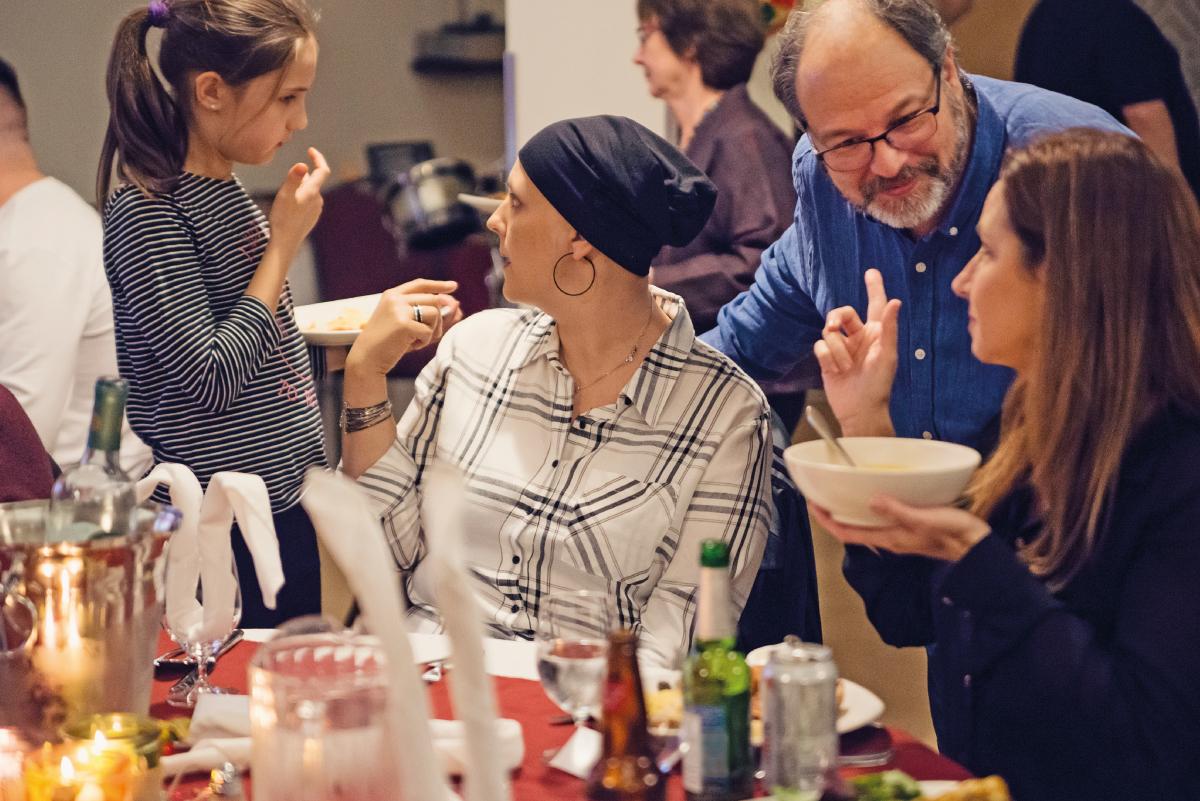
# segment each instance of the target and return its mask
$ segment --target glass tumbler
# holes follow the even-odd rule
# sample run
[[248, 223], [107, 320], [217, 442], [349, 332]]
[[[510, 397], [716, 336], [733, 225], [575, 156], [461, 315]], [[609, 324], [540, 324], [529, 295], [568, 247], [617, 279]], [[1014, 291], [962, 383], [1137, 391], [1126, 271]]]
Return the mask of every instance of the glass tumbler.
[[382, 650], [375, 638], [347, 633], [317, 632], [280, 636], [265, 645], [256, 653], [249, 670], [252, 747], [251, 765], [256, 801], [393, 801], [398, 790], [399, 778], [387, 716], [387, 681]]

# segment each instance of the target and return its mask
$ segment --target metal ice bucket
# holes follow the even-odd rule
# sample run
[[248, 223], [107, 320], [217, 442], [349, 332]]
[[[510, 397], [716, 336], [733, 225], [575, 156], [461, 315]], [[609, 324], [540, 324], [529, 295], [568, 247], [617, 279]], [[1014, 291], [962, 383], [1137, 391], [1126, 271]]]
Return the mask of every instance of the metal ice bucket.
[[62, 723], [82, 715], [107, 712], [148, 713], [155, 653], [163, 607], [164, 546], [168, 535], [178, 528], [181, 516], [175, 508], [148, 502], [136, 511], [134, 531], [130, 535], [83, 542], [46, 544], [48, 502], [0, 503], [0, 625], [0, 726], [15, 726], [27, 732], [35, 742], [55, 738]]

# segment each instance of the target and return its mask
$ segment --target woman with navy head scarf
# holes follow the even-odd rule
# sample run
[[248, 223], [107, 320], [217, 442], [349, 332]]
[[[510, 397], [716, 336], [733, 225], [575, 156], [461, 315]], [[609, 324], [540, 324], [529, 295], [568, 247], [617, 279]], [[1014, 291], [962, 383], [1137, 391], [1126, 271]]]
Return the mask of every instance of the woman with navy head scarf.
[[746, 602], [761, 557], [770, 518], [768, 408], [760, 390], [725, 357], [698, 341], [682, 299], [648, 285], [649, 262], [664, 245], [684, 245], [702, 229], [715, 203], [716, 188], [677, 149], [642, 126], [621, 117], [594, 117], [557, 122], [538, 133], [522, 149], [509, 177], [507, 198], [488, 221], [505, 260], [505, 295], [528, 310], [496, 309], [475, 315], [447, 331], [434, 359], [418, 378], [416, 397], [397, 425], [386, 411], [385, 375], [398, 358], [431, 329], [450, 302], [443, 297], [396, 293], [381, 304], [346, 360], [344, 471], [358, 478], [378, 507], [411, 603], [414, 628], [437, 630], [436, 592], [422, 563], [426, 548], [418, 520], [423, 478], [433, 462], [447, 462], [462, 472], [466, 487], [463, 516], [466, 555], [484, 616], [497, 636], [531, 638], [547, 595], [586, 588], [610, 593], [620, 624], [640, 627], [643, 659], [663, 667], [677, 664], [687, 652], [697, 597], [699, 543], [712, 537], [730, 544], [734, 612]]

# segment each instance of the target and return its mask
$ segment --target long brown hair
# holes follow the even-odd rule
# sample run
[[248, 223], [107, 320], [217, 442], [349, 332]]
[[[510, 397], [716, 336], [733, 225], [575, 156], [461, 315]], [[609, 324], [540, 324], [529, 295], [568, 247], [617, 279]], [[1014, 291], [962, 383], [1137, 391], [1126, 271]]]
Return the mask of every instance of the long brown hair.
[[[118, 179], [136, 185], [145, 191], [166, 192], [182, 170], [187, 154], [192, 79], [200, 72], [213, 71], [234, 88], [290, 64], [303, 41], [313, 34], [317, 17], [302, 0], [158, 0], [156, 13], [145, 7], [132, 11], [120, 23], [113, 43], [106, 79], [110, 116], [102, 149], [97, 181], [98, 202], [103, 203], [111, 187], [114, 168]], [[163, 28], [157, 66], [168, 86], [158, 78], [147, 51], [147, 34], [151, 27]]]
[[1000, 173], [1009, 222], [1023, 245], [1025, 266], [1039, 274], [1045, 290], [1040, 349], [1031, 366], [1009, 392], [1002, 415], [1002, 441], [996, 453], [978, 473], [970, 489], [975, 513], [986, 517], [1019, 482], [1028, 480], [1035, 494], [1042, 534], [1022, 548], [1023, 559], [1055, 590], [1065, 585], [1094, 551], [1109, 508], [1126, 448], [1147, 418], [1168, 407], [1200, 412], [1200, 209], [1180, 174], [1159, 162], [1141, 142], [1121, 134], [1075, 129], [1044, 138], [1010, 155]]

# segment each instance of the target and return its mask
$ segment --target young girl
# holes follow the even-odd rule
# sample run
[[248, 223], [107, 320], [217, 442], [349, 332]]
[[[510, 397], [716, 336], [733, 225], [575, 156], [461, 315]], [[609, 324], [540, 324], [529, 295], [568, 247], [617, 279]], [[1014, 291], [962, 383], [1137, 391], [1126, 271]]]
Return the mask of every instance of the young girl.
[[[234, 470], [261, 475], [269, 491], [286, 579], [275, 614], [263, 607], [251, 559], [238, 530], [234, 530], [234, 550], [243, 590], [243, 625], [261, 627], [320, 609], [319, 564], [314, 531], [297, 501], [306, 468], [325, 464], [322, 431], [309, 355], [293, 318], [293, 304], [285, 278], [296, 251], [317, 220], [329, 167], [318, 150], [308, 149], [314, 168], [293, 164], [275, 198], [268, 223], [232, 172], [235, 163], [264, 164], [307, 122], [306, 95], [313, 83], [318, 55], [313, 12], [300, 0], [156, 0], [122, 20], [114, 42], [106, 80], [111, 112], [99, 168], [98, 193], [103, 205], [105, 267], [112, 290], [120, 371], [130, 384], [128, 415], [133, 428], [152, 448], [156, 461], [187, 464], [205, 486], [217, 471]], [[158, 66], [166, 84], [155, 74], [145, 43], [151, 28], [163, 29]]]

